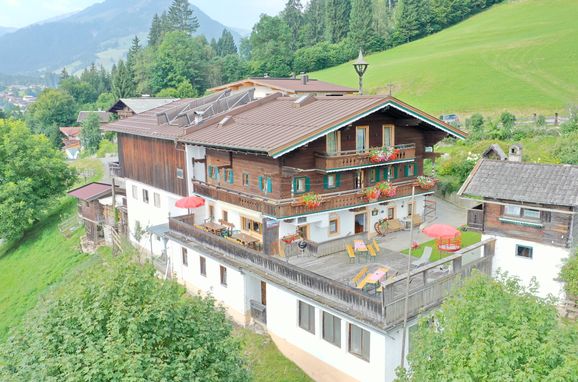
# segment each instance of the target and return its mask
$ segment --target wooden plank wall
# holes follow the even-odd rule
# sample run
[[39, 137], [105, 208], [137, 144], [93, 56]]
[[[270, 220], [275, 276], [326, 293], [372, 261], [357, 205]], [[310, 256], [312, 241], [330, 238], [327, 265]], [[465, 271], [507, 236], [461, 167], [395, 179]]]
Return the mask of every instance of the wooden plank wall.
[[[119, 133], [118, 136], [119, 160], [123, 176], [181, 196], [187, 196], [186, 178], [187, 179], [184, 148], [181, 144], [175, 145], [174, 141], [151, 138]], [[177, 168], [183, 169], [183, 179], [177, 178]]]
[[498, 204], [485, 203], [484, 233], [489, 234], [493, 234], [536, 242], [563, 247], [569, 247], [569, 236], [571, 220], [571, 215], [567, 214], [551, 212], [551, 217], [550, 222], [543, 222], [544, 228], [539, 228], [531, 227], [502, 222], [498, 219], [503, 215], [503, 206]]

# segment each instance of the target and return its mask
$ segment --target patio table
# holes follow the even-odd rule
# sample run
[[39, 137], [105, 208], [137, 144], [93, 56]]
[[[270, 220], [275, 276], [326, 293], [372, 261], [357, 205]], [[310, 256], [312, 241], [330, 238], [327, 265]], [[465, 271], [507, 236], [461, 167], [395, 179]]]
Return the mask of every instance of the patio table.
[[375, 293], [381, 280], [386, 276], [388, 271], [390, 269], [386, 267], [382, 267], [373, 272], [368, 274], [365, 278], [365, 283], [367, 284], [371, 284], [373, 287], [372, 291]]
[[365, 255], [366, 263], [368, 260], [368, 256], [369, 252], [366, 244], [363, 240], [357, 239], [358, 240], [354, 240], [354, 249], [355, 251]]
[[224, 231], [228, 228], [225, 226], [211, 222], [208, 222], [202, 225], [208, 230], [214, 234], [220, 235]]
[[250, 247], [255, 249], [256, 245], [259, 241], [259, 240], [247, 234], [243, 233], [236, 233], [230, 237], [234, 239], [241, 243], [242, 245]]

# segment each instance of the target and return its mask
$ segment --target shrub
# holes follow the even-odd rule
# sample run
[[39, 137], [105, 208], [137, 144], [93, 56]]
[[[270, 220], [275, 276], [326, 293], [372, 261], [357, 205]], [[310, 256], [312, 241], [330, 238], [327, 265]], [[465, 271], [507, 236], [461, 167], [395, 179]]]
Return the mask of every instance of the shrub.
[[560, 275], [561, 279], [565, 282], [565, 289], [568, 295], [574, 297], [578, 297], [578, 255], [573, 255], [565, 264], [562, 269]]
[[96, 153], [97, 157], [102, 158], [106, 156], [106, 154], [116, 154], [117, 152], [117, 145], [109, 140], [103, 139], [100, 143], [99, 147]]

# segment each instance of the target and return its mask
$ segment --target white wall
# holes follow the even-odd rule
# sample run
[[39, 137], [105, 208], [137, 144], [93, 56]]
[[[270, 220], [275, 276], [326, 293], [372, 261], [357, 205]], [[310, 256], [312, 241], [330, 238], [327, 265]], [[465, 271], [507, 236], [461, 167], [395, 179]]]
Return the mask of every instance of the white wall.
[[194, 166], [192, 159], [199, 160], [204, 160], [206, 153], [206, 148], [201, 146], [186, 145], [186, 156], [187, 172], [189, 179], [187, 179], [188, 190], [188, 194], [192, 195], [193, 191], [192, 186], [191, 179], [202, 181], [206, 181], [205, 163], [195, 162]]
[[[520, 239], [508, 238], [500, 236], [482, 235], [482, 240], [489, 238], [496, 237], [495, 255], [493, 261], [493, 273], [500, 269], [520, 278], [523, 283], [527, 285], [534, 276], [539, 284], [539, 290], [538, 295], [544, 297], [551, 293], [554, 297], [560, 298], [564, 298], [563, 286], [562, 282], [558, 281], [559, 275], [564, 259], [568, 258], [570, 250], [569, 249], [545, 245], [540, 243], [532, 242]], [[533, 258], [528, 258], [516, 256], [516, 244], [533, 247]]]

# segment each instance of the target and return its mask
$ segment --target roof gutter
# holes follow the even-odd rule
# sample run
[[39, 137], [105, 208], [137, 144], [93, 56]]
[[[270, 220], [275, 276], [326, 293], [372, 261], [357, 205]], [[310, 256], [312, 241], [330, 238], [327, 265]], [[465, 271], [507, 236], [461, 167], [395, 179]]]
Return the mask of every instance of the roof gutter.
[[[510, 203], [501, 202], [494, 200], [482, 199], [478, 199], [472, 196], [465, 195], [463, 196], [460, 195], [460, 199], [467, 200], [473, 200], [482, 203], [494, 204], [504, 206], [513, 205], [517, 205], [530, 208], [536, 210], [549, 212], [553, 212], [570, 215], [577, 215], [578, 211], [568, 210], [563, 210], [552, 208], [539, 207], [519, 201], [513, 201]], [[566, 206], [570, 208], [573, 208], [573, 206]]]

